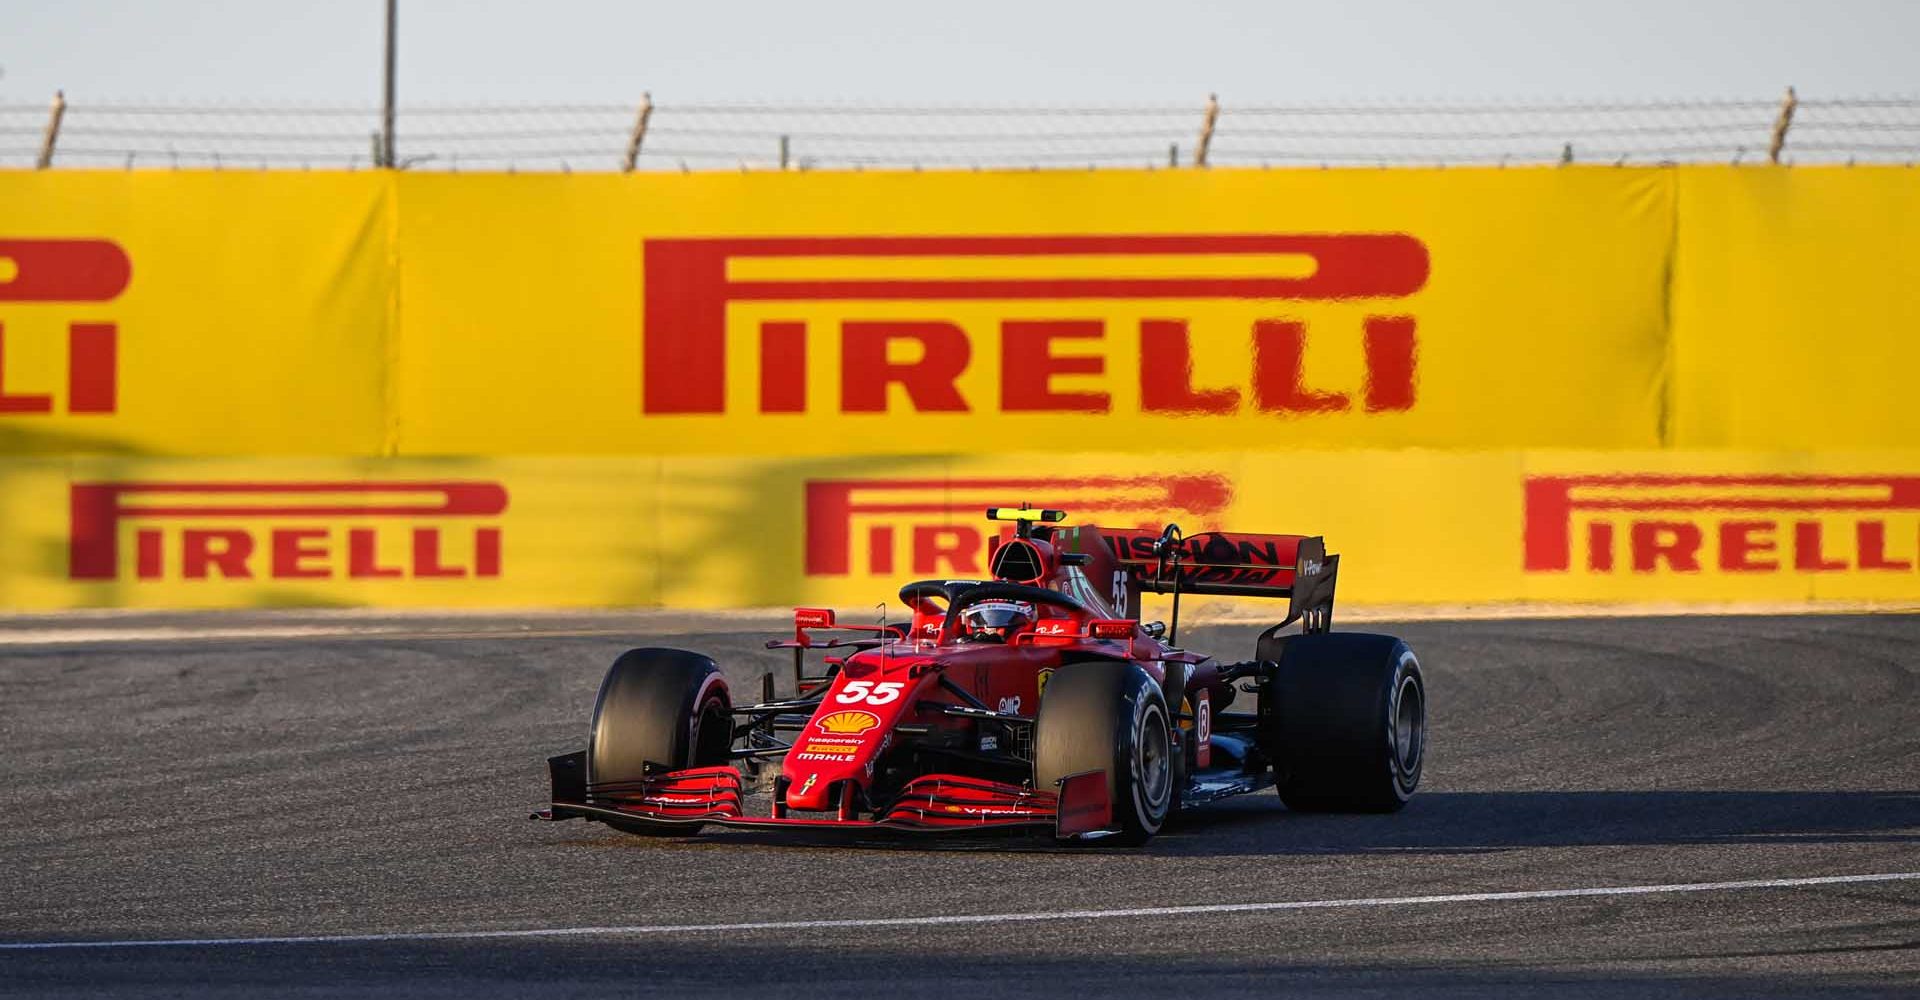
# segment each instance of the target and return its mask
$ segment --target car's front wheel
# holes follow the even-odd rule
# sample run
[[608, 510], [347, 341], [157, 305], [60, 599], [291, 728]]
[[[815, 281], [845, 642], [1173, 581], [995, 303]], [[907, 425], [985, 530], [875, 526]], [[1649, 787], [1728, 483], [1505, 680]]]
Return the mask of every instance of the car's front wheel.
[[[709, 657], [678, 649], [643, 648], [627, 651], [610, 666], [596, 699], [586, 758], [588, 787], [641, 780], [648, 762], [672, 770], [724, 764], [730, 759], [732, 718], [729, 692], [718, 667]], [[657, 823], [637, 820], [610, 821], [610, 825], [627, 832], [654, 835], [690, 834], [698, 825]]]
[[1063, 666], [1050, 677], [1034, 725], [1035, 787], [1044, 790], [1056, 789], [1061, 779], [1092, 771], [1105, 771], [1117, 840], [1124, 844], [1141, 844], [1159, 831], [1171, 810], [1175, 793], [1175, 772], [1169, 713], [1159, 686], [1137, 665], [1122, 661], [1094, 661]]

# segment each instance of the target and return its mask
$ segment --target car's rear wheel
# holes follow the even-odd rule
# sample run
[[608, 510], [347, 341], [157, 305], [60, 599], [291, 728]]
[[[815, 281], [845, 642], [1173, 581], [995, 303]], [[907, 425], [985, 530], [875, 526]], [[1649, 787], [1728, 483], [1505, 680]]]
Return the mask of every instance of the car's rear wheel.
[[1278, 793], [1290, 809], [1313, 812], [1393, 812], [1403, 807], [1419, 785], [1426, 747], [1426, 696], [1419, 661], [1407, 644], [1392, 636], [1357, 633], [1325, 633], [1292, 637], [1285, 645], [1265, 690], [1268, 752], [1274, 758]]
[[[608, 670], [595, 703], [586, 759], [588, 787], [642, 779], [648, 763], [674, 770], [728, 763], [732, 740], [730, 696], [718, 666], [707, 656], [678, 649], [640, 648], [623, 653]], [[645, 835], [689, 834], [699, 829], [696, 824], [658, 823], [635, 819], [608, 822], [618, 830]]]
[[1092, 771], [1105, 771], [1118, 843], [1141, 844], [1160, 830], [1171, 809], [1175, 794], [1175, 771], [1167, 705], [1158, 685], [1139, 666], [1123, 661], [1096, 661], [1064, 665], [1049, 678], [1034, 724], [1034, 763], [1036, 788], [1053, 791], [1061, 779]]

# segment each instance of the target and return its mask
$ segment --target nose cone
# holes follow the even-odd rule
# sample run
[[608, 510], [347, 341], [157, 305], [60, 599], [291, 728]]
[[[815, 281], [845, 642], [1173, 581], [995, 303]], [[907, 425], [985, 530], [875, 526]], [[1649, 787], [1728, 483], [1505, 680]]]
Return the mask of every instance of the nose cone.
[[787, 781], [786, 805], [798, 810], [827, 810], [839, 806], [833, 795], [840, 782], [851, 781], [864, 788], [871, 782], [877, 761], [892, 746], [894, 725], [912, 714], [922, 687], [933, 676], [917, 669], [928, 657], [892, 651], [883, 656], [869, 649], [849, 659], [783, 760], [782, 771]]
[[862, 784], [872, 775], [870, 766], [890, 741], [882, 727], [885, 723], [879, 713], [861, 708], [834, 707], [829, 704], [822, 707], [784, 759], [782, 772], [788, 780], [786, 801], [789, 808], [805, 810], [823, 810], [835, 807], [828, 797], [837, 782], [852, 780]]

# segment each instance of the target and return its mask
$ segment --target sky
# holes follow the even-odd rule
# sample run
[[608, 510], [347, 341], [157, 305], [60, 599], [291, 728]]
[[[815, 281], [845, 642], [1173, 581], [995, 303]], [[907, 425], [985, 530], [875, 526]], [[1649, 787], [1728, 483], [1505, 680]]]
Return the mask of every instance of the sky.
[[[855, 101], [867, 103], [1190, 104], [1218, 91], [1223, 102], [1278, 103], [1399, 99], [1772, 97], [1793, 83], [1804, 96], [1920, 95], [1920, 1], [1898, 0], [1320, 0], [1316, 2], [1052, 2], [863, 0], [799, 2], [610, 2], [606, 0], [400, 0], [400, 100], [404, 104], [623, 102], [649, 90], [657, 101]], [[379, 102], [383, 0], [6, 0], [0, 4], [0, 103], [32, 103], [64, 88], [69, 99], [300, 102], [370, 105]]]

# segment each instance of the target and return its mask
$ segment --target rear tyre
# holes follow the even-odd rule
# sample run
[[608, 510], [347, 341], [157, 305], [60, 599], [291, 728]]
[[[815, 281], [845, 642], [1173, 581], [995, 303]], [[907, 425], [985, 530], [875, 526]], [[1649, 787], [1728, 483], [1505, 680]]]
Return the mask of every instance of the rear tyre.
[[1417, 787], [1424, 761], [1426, 712], [1424, 683], [1417, 656], [1396, 637], [1358, 633], [1324, 633], [1293, 637], [1285, 646], [1267, 690], [1274, 703], [1261, 713], [1270, 721], [1266, 739], [1274, 759], [1278, 792], [1289, 809], [1306, 812], [1394, 812], [1404, 806]]
[[[640, 648], [623, 653], [608, 670], [595, 703], [586, 758], [587, 781], [590, 785], [642, 779], [648, 762], [673, 770], [724, 764], [730, 760], [732, 725], [730, 695], [717, 664], [706, 656], [678, 649]], [[698, 825], [628, 821], [609, 821], [619, 831], [645, 835], [685, 835], [698, 831]]]
[[1123, 661], [1094, 661], [1064, 665], [1050, 677], [1034, 725], [1035, 788], [1053, 791], [1061, 779], [1090, 771], [1106, 771], [1119, 844], [1139, 845], [1158, 832], [1170, 813], [1175, 793], [1169, 713], [1159, 686], [1139, 666]]

